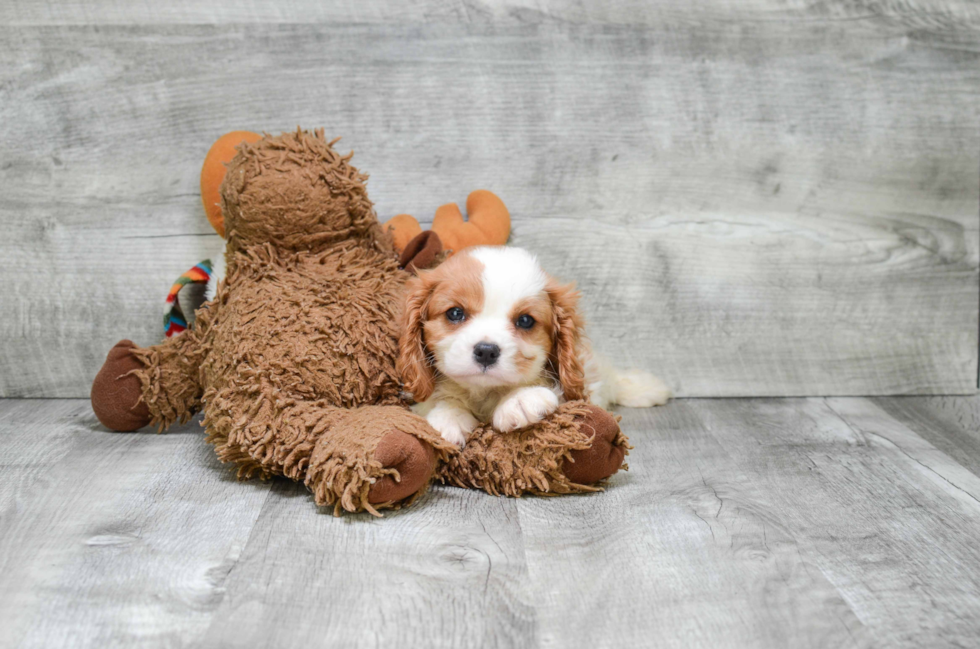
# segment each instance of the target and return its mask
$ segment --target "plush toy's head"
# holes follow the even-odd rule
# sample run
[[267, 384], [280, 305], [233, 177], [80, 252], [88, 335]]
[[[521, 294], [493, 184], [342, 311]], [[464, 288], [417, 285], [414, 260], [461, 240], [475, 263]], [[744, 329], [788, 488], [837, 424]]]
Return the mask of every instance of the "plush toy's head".
[[253, 144], [243, 143], [229, 167], [221, 187], [222, 206], [226, 237], [232, 247], [239, 248], [270, 241], [280, 248], [291, 250], [309, 250], [354, 237], [361, 238], [390, 249], [389, 239], [382, 232], [365, 187], [366, 176], [349, 164], [350, 154], [343, 156], [336, 152], [319, 129], [312, 133], [299, 130], [274, 137], [266, 136]]

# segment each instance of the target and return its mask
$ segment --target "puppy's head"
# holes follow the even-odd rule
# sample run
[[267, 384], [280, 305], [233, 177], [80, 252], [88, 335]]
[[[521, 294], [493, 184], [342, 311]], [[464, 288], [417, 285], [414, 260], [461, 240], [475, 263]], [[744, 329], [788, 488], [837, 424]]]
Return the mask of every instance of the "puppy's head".
[[522, 249], [506, 247], [481, 247], [463, 250], [432, 271], [424, 272], [409, 282], [402, 323], [398, 367], [407, 388], [418, 402], [431, 396], [438, 374], [471, 390], [526, 384], [547, 372], [561, 386], [568, 400], [584, 398], [584, 374], [578, 354], [582, 325], [577, 309], [578, 295], [570, 285], [561, 286], [541, 269], [533, 255]]

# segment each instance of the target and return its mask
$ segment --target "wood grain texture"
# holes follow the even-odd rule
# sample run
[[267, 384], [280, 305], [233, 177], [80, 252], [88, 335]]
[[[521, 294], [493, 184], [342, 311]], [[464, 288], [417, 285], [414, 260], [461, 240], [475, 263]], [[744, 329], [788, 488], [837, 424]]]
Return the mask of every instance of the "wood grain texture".
[[541, 634], [552, 647], [628, 646], [747, 647], [860, 647], [872, 636], [836, 588], [826, 578], [803, 547], [803, 536], [791, 527], [770, 493], [772, 474], [756, 470], [763, 462], [763, 448], [741, 444], [756, 466], [738, 463], [721, 437], [725, 432], [711, 430], [701, 421], [701, 410], [726, 409], [724, 402], [678, 401], [662, 411], [629, 411], [621, 424], [635, 446], [629, 457], [630, 473], [618, 475], [602, 497], [521, 502], [521, 519], [541, 620]]
[[599, 3], [562, 0], [422, 0], [409, 3], [393, 3], [387, 0], [367, 0], [327, 3], [305, 0], [283, 3], [270, 0], [200, 3], [189, 0], [174, 0], [163, 5], [115, 0], [78, 0], [68, 3], [45, 0], [15, 0], [0, 5], [0, 18], [5, 24], [24, 25], [289, 23], [347, 22], [352, 23], [431, 22], [442, 20], [471, 21], [487, 17], [524, 22], [554, 19], [572, 23], [647, 25], [676, 21], [790, 20], [808, 18], [814, 22], [884, 19], [925, 29], [969, 32], [980, 27], [980, 10], [971, 0], [860, 0], [815, 3], [798, 0], [776, 3], [765, 0], [745, 0], [739, 3], [699, 0], [677, 3], [670, 0], [621, 0]]
[[[531, 577], [536, 581], [541, 635], [549, 646], [595, 646], [607, 639], [608, 646], [969, 646], [980, 629], [979, 573], [975, 531], [980, 516], [980, 479], [870, 402], [862, 399], [679, 401], [664, 409], [628, 412], [623, 422], [637, 448], [630, 454], [630, 473], [617, 477], [602, 498], [521, 501], [520, 512]], [[965, 411], [980, 412], [978, 400], [958, 399]], [[586, 618], [588, 611], [615, 611], [614, 615]]]
[[913, 398], [890, 397], [874, 399], [874, 403], [892, 417], [913, 430], [924, 439], [976, 475], [980, 476], [980, 410], [974, 407], [972, 401], [949, 397]]
[[[977, 448], [956, 441], [975, 434], [980, 397], [876, 399], [851, 398], [680, 400], [654, 410], [623, 410], [623, 427], [633, 438], [629, 472], [616, 475], [600, 495], [512, 499], [438, 486], [413, 507], [378, 519], [318, 512], [304, 488], [286, 481], [236, 483], [215, 460], [195, 423], [167, 435], [107, 433], [98, 426], [82, 400], [0, 400], [0, 647], [70, 646], [211, 647], [317, 646], [422, 647], [946, 647], [971, 646], [980, 632], [980, 550], [974, 541], [980, 520], [980, 477], [965, 465], [980, 461]], [[954, 439], [952, 456], [925, 437]]]
[[976, 391], [980, 226], [980, 17], [969, 2], [620, 2], [421, 3], [407, 7], [364, 2], [281, 9], [269, 2], [149, 5], [117, 2], [7, 3], [0, 55], [0, 115], [9, 126], [0, 136], [1, 224], [0, 396], [84, 396], [108, 348], [122, 336], [146, 345], [160, 338], [160, 301], [175, 276], [219, 247], [198, 204], [197, 176], [204, 153], [217, 134], [235, 128], [276, 131], [297, 124], [325, 126], [358, 152], [354, 162], [372, 174], [370, 189], [382, 218], [407, 210], [427, 222], [437, 206], [483, 186], [499, 192], [514, 212], [513, 243], [534, 249], [552, 271], [583, 286], [597, 344], [617, 363], [652, 368], [684, 395], [929, 394]]
[[1, 400], [0, 405], [0, 599], [0, 647], [55, 647], [181, 646], [200, 636], [223, 596], [225, 580], [239, 556], [270, 489], [262, 483], [239, 484], [227, 468], [218, 463], [195, 422], [178, 428], [166, 435], [110, 433], [98, 426], [87, 401]]
[[364, 514], [336, 519], [327, 510], [317, 513], [305, 488], [280, 482], [254, 528], [246, 551], [227, 583], [228, 594], [214, 616], [202, 645], [210, 647], [301, 646], [355, 647], [539, 647], [533, 601], [528, 590], [527, 569], [516, 500], [492, 498], [478, 492], [452, 488], [433, 490], [418, 506], [377, 519]]
[[[843, 418], [849, 430], [839, 432], [852, 443], [853, 452], [832, 458], [811, 457], [841, 508], [807, 507], [817, 501], [810, 492], [786, 489], [787, 502], [798, 505], [806, 523], [828, 530], [826, 538], [817, 538], [813, 546], [824, 556], [821, 567], [868, 624], [880, 628], [883, 645], [934, 646], [969, 646], [978, 636], [980, 577], [976, 571], [980, 558], [975, 531], [980, 522], [980, 479], [900, 423], [882, 416], [884, 412], [865, 400], [830, 399], [828, 405]], [[928, 599], [914, 605], [903, 600], [903, 592], [914, 591], [927, 594]], [[857, 560], [843, 560], [832, 551], [849, 545]]]

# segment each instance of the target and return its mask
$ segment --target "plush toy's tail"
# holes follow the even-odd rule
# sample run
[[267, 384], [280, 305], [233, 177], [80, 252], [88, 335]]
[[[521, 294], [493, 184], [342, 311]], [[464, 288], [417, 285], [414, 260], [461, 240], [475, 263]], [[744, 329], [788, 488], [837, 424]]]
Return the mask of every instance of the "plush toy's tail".
[[178, 335], [184, 331], [193, 323], [194, 313], [205, 300], [205, 288], [209, 283], [213, 274], [211, 260], [204, 260], [185, 272], [175, 281], [167, 295], [164, 307], [164, 336], [168, 338]]
[[212, 300], [216, 293], [218, 283], [224, 279], [225, 272], [223, 255], [217, 255], [213, 264], [211, 260], [204, 260], [180, 276], [175, 282], [168, 293], [164, 307], [164, 337], [170, 338], [180, 334], [193, 325], [195, 318], [195, 313], [204, 303]]

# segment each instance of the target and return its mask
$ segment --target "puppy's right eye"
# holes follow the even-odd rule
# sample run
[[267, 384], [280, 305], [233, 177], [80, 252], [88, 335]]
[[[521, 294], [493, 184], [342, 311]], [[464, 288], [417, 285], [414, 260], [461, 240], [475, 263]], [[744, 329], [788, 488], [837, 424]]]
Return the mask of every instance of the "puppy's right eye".
[[449, 321], [454, 322], [460, 322], [465, 319], [465, 313], [463, 309], [458, 307], [453, 307], [446, 312], [446, 316]]

